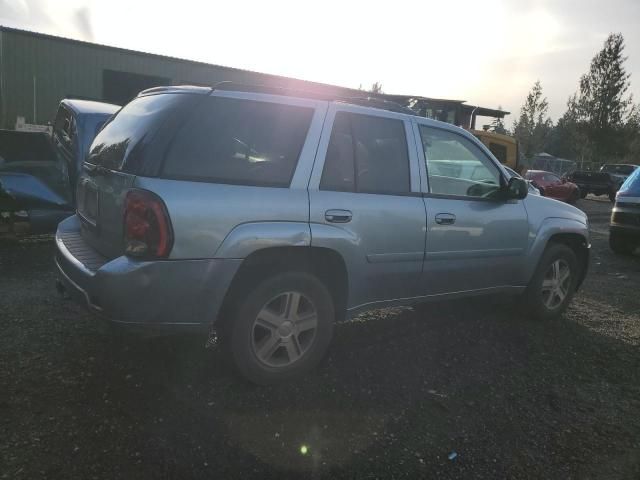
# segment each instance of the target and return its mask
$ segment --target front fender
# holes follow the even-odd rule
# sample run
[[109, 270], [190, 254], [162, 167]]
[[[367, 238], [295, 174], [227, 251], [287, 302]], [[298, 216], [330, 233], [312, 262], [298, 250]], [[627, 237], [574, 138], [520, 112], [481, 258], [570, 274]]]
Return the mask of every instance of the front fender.
[[581, 222], [573, 219], [551, 217], [543, 220], [540, 224], [538, 229], [530, 234], [528, 253], [529, 260], [526, 266], [526, 277], [527, 283], [532, 276], [551, 237], [558, 234], [577, 234], [584, 238], [587, 245], [589, 245], [589, 236], [588, 227]]
[[302, 247], [311, 245], [311, 231], [308, 223], [298, 222], [251, 222], [236, 226], [225, 238], [214, 254], [214, 258], [229, 258], [242, 259], [259, 250], [276, 247]]

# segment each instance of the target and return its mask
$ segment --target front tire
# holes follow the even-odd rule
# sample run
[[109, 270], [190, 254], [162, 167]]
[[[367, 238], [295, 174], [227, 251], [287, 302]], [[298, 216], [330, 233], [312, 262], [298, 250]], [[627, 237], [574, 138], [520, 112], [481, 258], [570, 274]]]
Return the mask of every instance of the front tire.
[[231, 320], [231, 351], [234, 362], [241, 374], [251, 382], [262, 385], [277, 383], [299, 377], [317, 365], [324, 356], [332, 338], [335, 313], [333, 300], [326, 286], [313, 275], [300, 272], [287, 272], [270, 277], [259, 283], [240, 299]]
[[546, 249], [530, 282], [524, 295], [530, 316], [535, 319], [548, 321], [556, 319], [563, 314], [575, 293], [579, 270], [577, 258], [573, 250], [564, 244], [552, 243]]
[[610, 230], [609, 240], [609, 244], [612, 251], [617, 254], [624, 255], [631, 255], [634, 251], [636, 247], [636, 244], [630, 240], [626, 235], [611, 231]]

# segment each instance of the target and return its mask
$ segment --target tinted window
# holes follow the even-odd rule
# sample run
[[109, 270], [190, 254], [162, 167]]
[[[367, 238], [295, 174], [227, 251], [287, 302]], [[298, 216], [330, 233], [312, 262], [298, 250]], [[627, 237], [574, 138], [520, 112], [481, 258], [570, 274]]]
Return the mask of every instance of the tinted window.
[[76, 127], [75, 120], [71, 112], [61, 106], [58, 110], [54, 123], [54, 134], [60, 143], [60, 144], [67, 152], [71, 153], [73, 150], [73, 145], [76, 135]]
[[313, 116], [313, 109], [304, 107], [215, 97], [208, 97], [202, 107], [195, 112], [179, 131], [168, 150], [163, 168], [163, 175], [171, 178], [237, 184], [287, 187], [290, 183]]
[[477, 197], [490, 197], [500, 189], [500, 176], [497, 168], [489, 158], [472, 142], [460, 135], [441, 129], [420, 126], [420, 132], [426, 158], [430, 192], [437, 194]]
[[150, 142], [156, 129], [172, 112], [179, 103], [185, 101], [189, 95], [170, 94], [166, 95], [154, 95], [136, 98], [120, 110], [112, 120], [98, 133], [91, 146], [87, 160], [89, 163], [101, 165], [109, 169], [120, 170], [124, 167], [125, 163], [138, 163], [145, 145]]
[[403, 121], [371, 116], [339, 112], [336, 116], [326, 157], [320, 188], [324, 190], [353, 191], [365, 193], [396, 194], [410, 192], [410, 173], [405, 131]]

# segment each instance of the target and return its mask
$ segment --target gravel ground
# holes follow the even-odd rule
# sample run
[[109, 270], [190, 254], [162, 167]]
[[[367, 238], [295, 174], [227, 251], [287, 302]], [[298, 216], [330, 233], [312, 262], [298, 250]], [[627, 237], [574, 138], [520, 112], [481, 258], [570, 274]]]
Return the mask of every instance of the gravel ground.
[[640, 257], [616, 257], [607, 247], [607, 226], [611, 203], [586, 198], [577, 205], [589, 214], [593, 232], [592, 270], [562, 322], [544, 325], [523, 319], [517, 304], [496, 299], [433, 304], [426, 315], [410, 309], [377, 311], [339, 325], [329, 357], [317, 371], [298, 383], [274, 387], [254, 387], [239, 379], [217, 347], [204, 349], [202, 339], [191, 337], [149, 338], [133, 335], [114, 337], [108, 328], [75, 305], [57, 298], [53, 287], [52, 242], [50, 238], [0, 244], [0, 478], [280, 478], [589, 478], [640, 479]]

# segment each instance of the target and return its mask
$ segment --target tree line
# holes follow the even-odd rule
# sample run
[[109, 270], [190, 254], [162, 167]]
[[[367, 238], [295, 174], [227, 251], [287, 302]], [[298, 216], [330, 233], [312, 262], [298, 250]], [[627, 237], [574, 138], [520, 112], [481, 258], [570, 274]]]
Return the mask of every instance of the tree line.
[[[536, 81], [526, 98], [511, 132], [518, 140], [522, 154], [529, 159], [543, 151], [555, 156], [573, 160], [584, 167], [606, 163], [640, 163], [640, 105], [634, 104], [632, 96], [629, 92], [631, 75], [626, 71], [625, 64], [627, 58], [624, 54], [625, 44], [622, 34], [610, 34], [605, 41], [602, 49], [593, 57], [588, 72], [581, 76], [577, 91], [568, 98], [566, 111], [554, 125], [548, 114], [548, 104], [540, 81]], [[495, 131], [504, 130], [504, 125], [496, 122], [493, 126]]]

